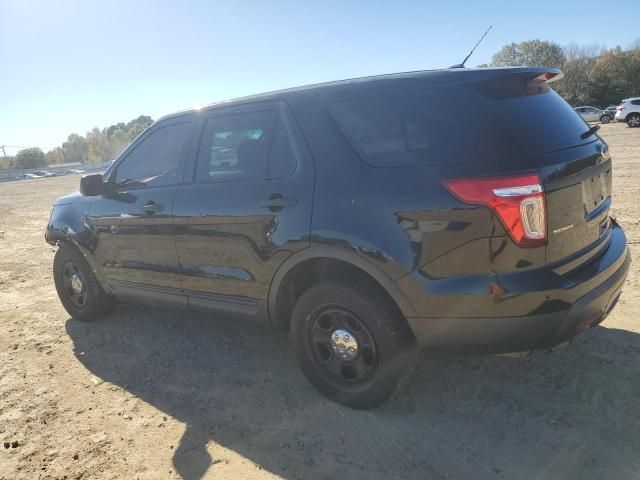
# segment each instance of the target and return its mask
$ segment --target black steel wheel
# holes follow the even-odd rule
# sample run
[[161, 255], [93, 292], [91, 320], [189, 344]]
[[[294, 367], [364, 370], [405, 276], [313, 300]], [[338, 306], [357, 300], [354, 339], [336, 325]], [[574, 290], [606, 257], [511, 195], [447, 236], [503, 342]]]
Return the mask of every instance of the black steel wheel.
[[312, 313], [312, 317], [308, 323], [310, 337], [309, 342], [312, 346], [312, 351], [318, 364], [322, 366], [322, 370], [329, 380], [336, 382], [347, 390], [352, 386], [361, 388], [374, 379], [379, 366], [375, 343], [371, 334], [365, 324], [354, 313], [339, 305], [326, 304], [320, 306]]
[[332, 400], [354, 408], [372, 408], [381, 404], [393, 394], [401, 380], [411, 371], [415, 356], [415, 342], [410, 328], [395, 305], [375, 286], [367, 282], [326, 281], [316, 284], [304, 291], [297, 301], [292, 314], [290, 332], [293, 350], [303, 372], [310, 382], [323, 394]]
[[62, 273], [65, 292], [68, 299], [75, 307], [80, 309], [85, 307], [87, 303], [87, 292], [85, 282], [81, 272], [76, 264], [71, 260], [67, 260], [62, 267]]
[[62, 304], [67, 312], [74, 318], [87, 321], [97, 319], [111, 311], [115, 303], [114, 299], [103, 290], [90, 266], [76, 247], [67, 243], [61, 243], [54, 258], [53, 272], [56, 289]]

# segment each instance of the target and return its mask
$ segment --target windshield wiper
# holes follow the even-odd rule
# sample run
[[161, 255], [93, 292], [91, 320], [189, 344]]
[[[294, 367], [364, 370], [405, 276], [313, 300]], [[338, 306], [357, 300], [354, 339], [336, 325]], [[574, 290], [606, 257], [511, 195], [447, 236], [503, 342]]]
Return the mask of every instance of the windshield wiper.
[[143, 186], [147, 184], [143, 181], [127, 178], [120, 181], [116, 184], [118, 187], [123, 186]]
[[589, 128], [590, 129], [580, 135], [581, 140], [582, 139], [585, 139], [591, 136], [597, 132], [600, 128], [600, 125], [593, 125], [593, 126]]

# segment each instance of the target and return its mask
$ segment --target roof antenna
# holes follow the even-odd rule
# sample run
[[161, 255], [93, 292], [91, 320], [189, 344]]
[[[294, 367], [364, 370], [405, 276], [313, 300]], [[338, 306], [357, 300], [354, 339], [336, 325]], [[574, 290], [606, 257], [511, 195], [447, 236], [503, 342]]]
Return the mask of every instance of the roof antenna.
[[462, 63], [451, 66], [450, 69], [459, 68], [465, 68], [465, 64], [477, 47], [493, 27], [493, 25], [490, 25], [490, 26], [475, 45], [471, 50], [469, 53], [465, 58]]

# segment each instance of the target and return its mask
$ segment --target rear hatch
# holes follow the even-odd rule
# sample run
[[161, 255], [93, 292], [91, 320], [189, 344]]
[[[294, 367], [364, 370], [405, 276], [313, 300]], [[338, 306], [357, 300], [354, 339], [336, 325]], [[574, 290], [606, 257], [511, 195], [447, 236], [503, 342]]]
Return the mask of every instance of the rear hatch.
[[[421, 266], [430, 264], [431, 274], [438, 277], [486, 270], [501, 271], [533, 267], [567, 258], [585, 249], [607, 235], [611, 185], [611, 163], [604, 143], [563, 99], [549, 87], [561, 74], [557, 69], [528, 68], [453, 70], [437, 73], [437, 85], [423, 86], [419, 83], [399, 83], [394, 91], [352, 98], [332, 104], [330, 111], [337, 125], [359, 156], [372, 166], [381, 168], [420, 167], [403, 169], [402, 186], [416, 199], [409, 209], [402, 208], [404, 218], [416, 223], [436, 220], [446, 226], [455, 216], [458, 229], [446, 227], [442, 232], [421, 230]], [[436, 183], [446, 188], [462, 203], [489, 207], [500, 220], [503, 230], [476, 209], [442, 208]], [[487, 238], [511, 236], [512, 243], [493, 241], [488, 257], [483, 250]], [[451, 265], [456, 259], [474, 257], [474, 268], [467, 261], [456, 270]], [[444, 264], [442, 270], [435, 273], [435, 259]], [[581, 261], [572, 259], [573, 266]], [[433, 212], [433, 205], [441, 206]]]
[[547, 235], [546, 258], [547, 263], [558, 261], [594, 244], [605, 237], [610, 227], [608, 212], [611, 200], [611, 162], [606, 145], [575, 112], [548, 84], [556, 78], [557, 70], [544, 74], [522, 72], [480, 82], [475, 86], [486, 107], [495, 113], [522, 148], [525, 157], [518, 159], [519, 169], [539, 172], [545, 198], [547, 222]]

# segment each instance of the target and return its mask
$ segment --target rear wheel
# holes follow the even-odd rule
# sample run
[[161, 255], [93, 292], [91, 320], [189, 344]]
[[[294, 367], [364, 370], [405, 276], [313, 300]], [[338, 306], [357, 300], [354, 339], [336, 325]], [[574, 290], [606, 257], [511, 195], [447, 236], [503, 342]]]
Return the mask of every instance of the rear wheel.
[[100, 285], [93, 271], [85, 259], [75, 247], [63, 242], [58, 249], [54, 258], [53, 274], [57, 293], [66, 311], [74, 318], [85, 321], [97, 319], [111, 311], [115, 302], [112, 296], [106, 294]]
[[640, 114], [632, 114], [627, 117], [627, 122], [628, 126], [633, 128], [638, 127], [640, 126]]
[[378, 406], [392, 395], [404, 375], [411, 369], [415, 354], [415, 346], [412, 334], [406, 322], [394, 306], [373, 289], [361, 284], [353, 285], [337, 282], [324, 282], [312, 286], [301, 295], [293, 309], [290, 335], [294, 352], [304, 374], [321, 393], [335, 401], [354, 408], [372, 408]]
[[610, 122], [611, 121], [611, 117], [610, 116], [605, 114], [606, 115], [602, 115], [600, 119], [602, 123], [606, 124]]

